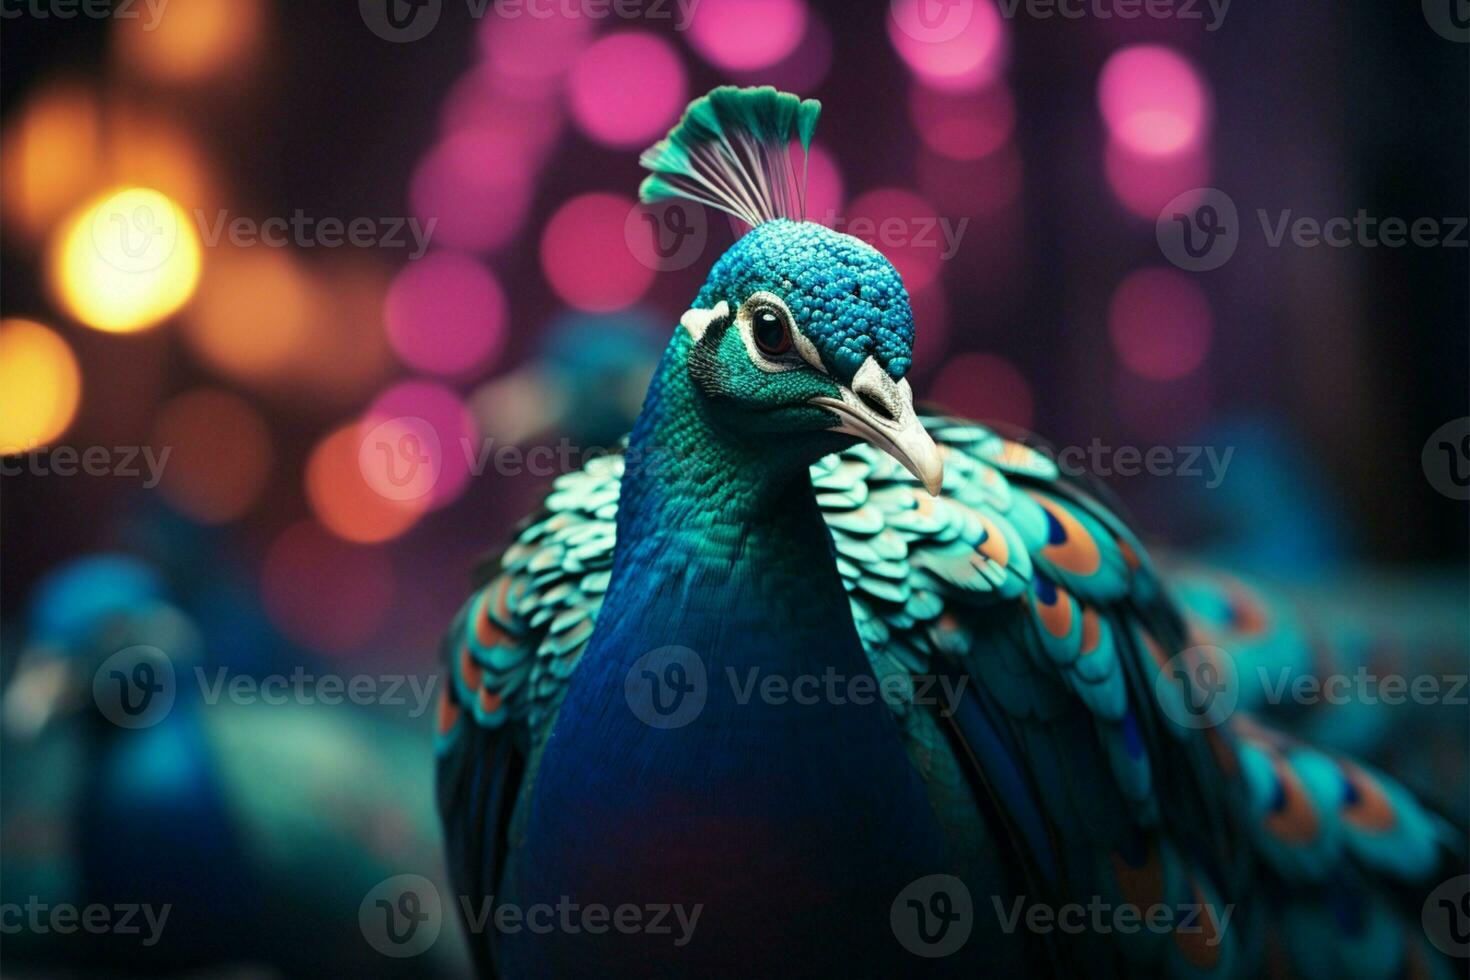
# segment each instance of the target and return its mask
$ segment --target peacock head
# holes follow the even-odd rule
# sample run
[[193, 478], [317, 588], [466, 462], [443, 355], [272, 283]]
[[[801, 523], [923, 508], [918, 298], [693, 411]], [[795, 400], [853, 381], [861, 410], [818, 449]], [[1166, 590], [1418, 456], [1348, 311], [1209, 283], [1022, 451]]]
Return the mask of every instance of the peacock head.
[[879, 251], [855, 237], [804, 220], [805, 176], [795, 171], [789, 150], [794, 139], [808, 150], [821, 104], [769, 88], [741, 89], [724, 86], [695, 101], [667, 138], [643, 153], [641, 164], [653, 172], [640, 192], [645, 203], [679, 197], [725, 211], [752, 226], [716, 263], [693, 305], [680, 320], [692, 339], [687, 361], [693, 385], [705, 401], [709, 417], [728, 432], [813, 458], [859, 439], [889, 453], [936, 495], [944, 468], [937, 448], [918, 418], [906, 374], [912, 359], [914, 324], [908, 296], [897, 270]]

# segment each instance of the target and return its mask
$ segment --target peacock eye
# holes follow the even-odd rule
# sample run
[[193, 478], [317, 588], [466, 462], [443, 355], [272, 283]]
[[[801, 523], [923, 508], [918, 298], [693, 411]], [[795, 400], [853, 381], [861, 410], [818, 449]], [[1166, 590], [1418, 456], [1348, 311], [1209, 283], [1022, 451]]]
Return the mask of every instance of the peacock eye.
[[752, 331], [757, 347], [768, 356], [783, 354], [791, 348], [792, 342], [789, 328], [785, 318], [780, 312], [769, 307], [764, 307], [756, 310], [752, 319]]

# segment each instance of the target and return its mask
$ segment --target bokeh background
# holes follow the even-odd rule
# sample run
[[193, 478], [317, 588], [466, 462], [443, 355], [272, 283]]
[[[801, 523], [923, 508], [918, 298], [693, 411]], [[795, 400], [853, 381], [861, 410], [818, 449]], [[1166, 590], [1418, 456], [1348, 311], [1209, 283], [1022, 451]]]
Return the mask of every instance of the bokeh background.
[[[735, 228], [719, 214], [637, 207], [638, 151], [666, 132], [688, 100], [719, 83], [772, 83], [826, 103], [809, 163], [808, 215], [874, 237], [906, 275], [917, 315], [916, 391], [961, 412], [1038, 430], [1059, 447], [1101, 446], [1112, 470], [1120, 448], [1166, 448], [1177, 471], [1197, 446], [1229, 464], [1161, 475], [1100, 473], [1146, 533], [1206, 558], [1293, 582], [1319, 599], [1433, 604], [1438, 638], [1464, 631], [1468, 510], [1424, 451], [1434, 432], [1466, 416], [1470, 51], [1454, 0], [1439, 4], [1173, 4], [1171, 16], [1121, 17], [1127, 4], [774, 0], [622, 3], [185, 0], [63, 19], [52, 2], [7, 6], [0, 99], [0, 453], [2, 678], [35, 648], [94, 663], [109, 615], [131, 609], [144, 640], [163, 607], [188, 621], [197, 661], [239, 674], [432, 674], [438, 635], [465, 596], [470, 569], [544, 493], [564, 461], [613, 444], [633, 419], [653, 360]], [[428, 750], [433, 714], [381, 705], [267, 710], [237, 740], [279, 734], [273, 793], [295, 772], [302, 803], [347, 824], [386, 869], [433, 859]], [[49, 820], [89, 797], [18, 790], [15, 734], [8, 741], [7, 859], [21, 848], [53, 890], [87, 878], [74, 839]], [[1238, 209], [1233, 256], [1209, 272], [1176, 266], [1156, 231], [1165, 206], [1192, 208], [1202, 187], [1219, 188]], [[1357, 215], [1432, 220], [1459, 245], [1273, 245], [1262, 224]], [[314, 783], [391, 739], [399, 766], [353, 776], [378, 790], [352, 799]], [[56, 447], [105, 450], [105, 474], [61, 476]], [[431, 480], [404, 491], [391, 465], [429, 453]], [[85, 753], [36, 777], [86, 781], [101, 763]], [[241, 749], [246, 803], [263, 779]]]

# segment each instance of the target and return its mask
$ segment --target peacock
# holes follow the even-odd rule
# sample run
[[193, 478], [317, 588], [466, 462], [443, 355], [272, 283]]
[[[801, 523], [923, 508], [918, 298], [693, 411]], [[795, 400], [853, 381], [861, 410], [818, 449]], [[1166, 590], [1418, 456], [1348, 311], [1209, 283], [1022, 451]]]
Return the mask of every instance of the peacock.
[[437, 714], [438, 800], [455, 894], [481, 976], [719, 977], [1100, 975], [1380, 977], [1448, 973], [1440, 952], [1464, 952], [1427, 925], [1464, 863], [1461, 833], [1379, 771], [1277, 732], [1226, 706], [1211, 646], [1196, 645], [1151, 556], [1098, 490], [1066, 476], [1036, 447], [976, 422], [915, 406], [909, 372], [915, 326], [901, 275], [877, 249], [804, 218], [805, 179], [793, 148], [810, 146], [821, 104], [773, 89], [720, 87], [693, 102], [667, 137], [642, 153], [644, 202], [680, 199], [724, 211], [750, 227], [718, 260], [667, 345], [624, 449], [564, 475], [499, 556], [486, 562], [443, 642], [447, 676]]
[[[424, 778], [425, 734], [357, 707], [213, 699], [194, 668], [215, 672], [201, 633], [154, 567], [131, 554], [105, 553], [68, 560], [42, 576], [30, 598], [25, 640], [4, 693], [4, 737], [0, 739], [0, 888], [6, 967], [18, 975], [102, 973], [111, 976], [267, 971], [276, 975], [452, 976], [463, 967], [463, 957], [448, 943], [415, 960], [389, 959], [373, 947], [358, 910], [377, 883], [408, 871], [438, 876], [432, 806], [408, 790]], [[30, 909], [134, 907], [116, 931], [28, 928]], [[120, 676], [134, 685], [118, 698]], [[158, 658], [133, 657], [145, 647]]]

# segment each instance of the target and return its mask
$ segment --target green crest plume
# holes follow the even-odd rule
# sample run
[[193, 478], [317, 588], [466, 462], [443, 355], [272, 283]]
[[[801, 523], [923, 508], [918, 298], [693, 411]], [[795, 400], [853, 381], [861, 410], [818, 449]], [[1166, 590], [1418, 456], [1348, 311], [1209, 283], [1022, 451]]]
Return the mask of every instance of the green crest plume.
[[[643, 203], [682, 198], [722, 210], [753, 225], [782, 218], [805, 220], [806, 160], [821, 108], [820, 102], [765, 87], [743, 89], [725, 85], [692, 102], [670, 134], [640, 155], [640, 164], [652, 172], [639, 189]], [[804, 149], [801, 179], [795, 181], [790, 145], [797, 138]]]

